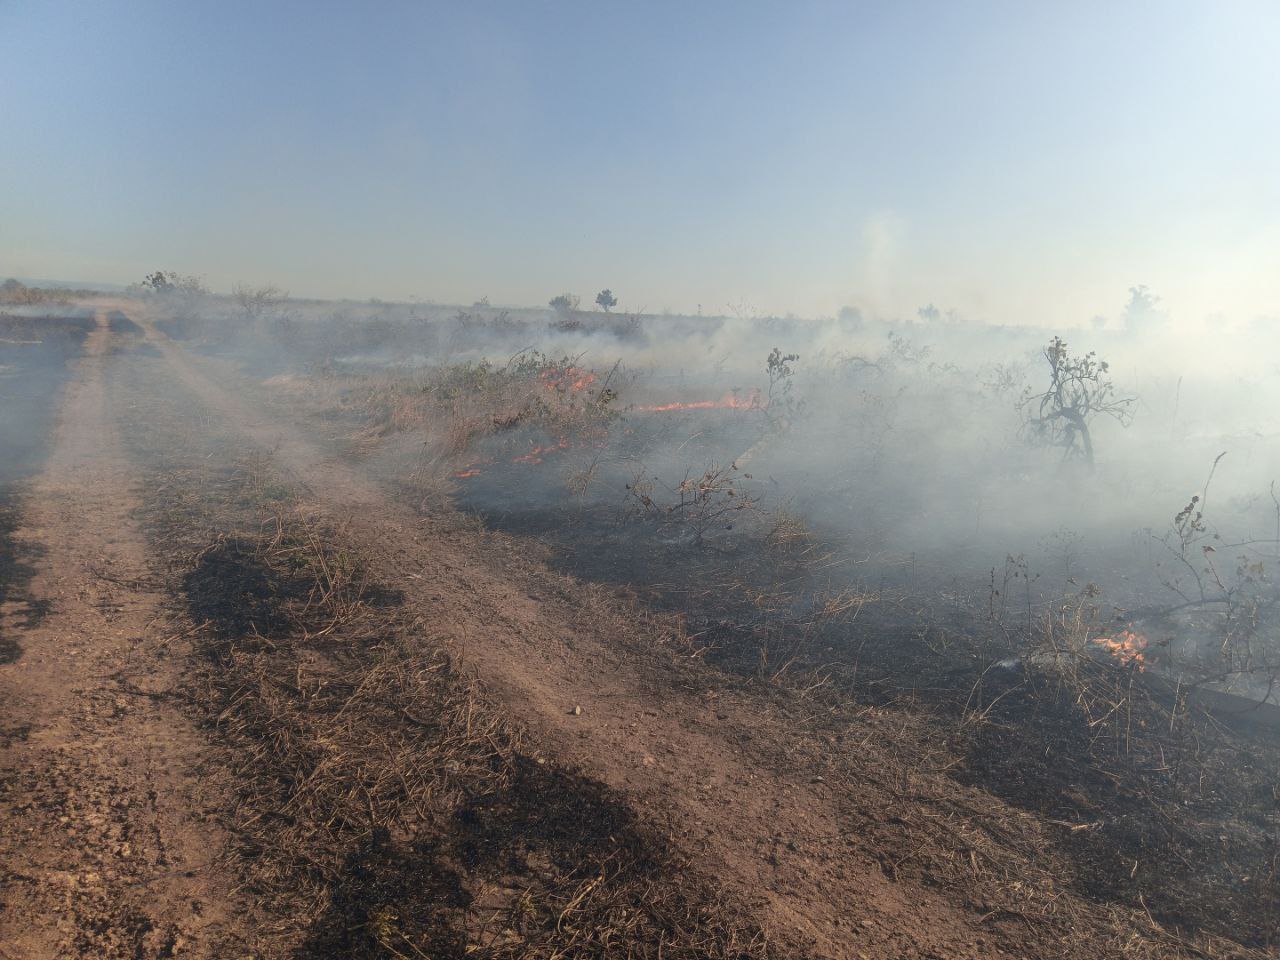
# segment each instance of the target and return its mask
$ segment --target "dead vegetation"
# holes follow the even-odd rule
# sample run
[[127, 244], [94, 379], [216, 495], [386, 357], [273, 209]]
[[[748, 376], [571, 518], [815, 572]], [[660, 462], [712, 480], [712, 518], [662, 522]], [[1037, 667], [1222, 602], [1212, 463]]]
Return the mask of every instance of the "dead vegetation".
[[225, 818], [235, 846], [228, 854], [252, 897], [261, 904], [272, 950], [306, 956], [431, 957], [770, 957], [763, 935], [654, 826], [638, 821], [625, 801], [581, 773], [555, 762], [489, 705], [481, 688], [433, 641], [430, 620], [402, 605], [398, 594], [370, 581], [363, 567], [332, 533], [295, 511], [280, 512], [277, 481], [259, 460], [210, 477], [176, 471], [157, 476], [149, 528], [174, 565], [197, 666], [187, 687], [192, 711], [208, 719], [219, 744], [220, 776], [237, 798]]
[[9, 278], [0, 284], [0, 305], [28, 306], [39, 305], [50, 305], [67, 306], [79, 301], [98, 295], [98, 291], [87, 289], [75, 289], [67, 287], [32, 287], [13, 278]]
[[[519, 353], [500, 366], [485, 360], [442, 367], [416, 379], [387, 379], [357, 400], [367, 417], [367, 425], [353, 438], [357, 449], [369, 449], [387, 437], [411, 431], [426, 435], [440, 458], [465, 471], [502, 452], [515, 457], [530, 457], [570, 440], [583, 445], [601, 437], [615, 416], [617, 368], [603, 378], [570, 357], [555, 359], [535, 351]], [[519, 443], [509, 449], [500, 444], [485, 443], [489, 438], [519, 433]]]
[[1020, 401], [1026, 434], [1037, 443], [1062, 449], [1064, 461], [1079, 459], [1090, 469], [1094, 468], [1095, 458], [1092, 425], [1097, 418], [1108, 417], [1126, 426], [1132, 421], [1138, 398], [1121, 394], [1110, 377], [1109, 364], [1090, 352], [1080, 356], [1072, 356], [1065, 341], [1056, 336], [1042, 352], [1049, 368], [1049, 385], [1042, 390], [1027, 387]]
[[976, 784], [1061, 828], [1057, 844], [1071, 860], [1079, 893], [1102, 902], [1123, 903], [1146, 912], [1155, 926], [1173, 933], [1267, 949], [1280, 937], [1278, 854], [1280, 850], [1280, 756], [1271, 730], [1231, 723], [1207, 710], [1194, 692], [1145, 673], [1141, 652], [1117, 645], [1110, 656], [1100, 654], [1093, 596], [1087, 592], [1038, 620], [1035, 639], [1019, 663], [986, 672], [972, 691], [957, 742], [965, 757], [954, 773], [961, 782]]
[[[643, 475], [638, 512], [582, 495], [551, 508], [486, 510], [483, 498], [468, 506], [501, 528], [549, 544], [559, 568], [614, 587], [681, 621], [682, 653], [747, 678], [810, 718], [824, 752], [796, 754], [851, 796], [850, 815], [889, 877], [945, 887], [995, 927], [1024, 928], [1061, 945], [1063, 956], [1252, 957], [1266, 955], [1277, 939], [1277, 756], [1268, 739], [1222, 726], [1181, 691], [1160, 688], [1133, 658], [1112, 660], [1094, 643], [1105, 627], [1088, 589], [1047, 602], [1026, 559], [1012, 557], [986, 597], [942, 592], [910, 555], [891, 578], [881, 555], [874, 576], [859, 576], [861, 557], [804, 524], [792, 509], [764, 508], [694, 471], [664, 506]], [[438, 951], [503, 930], [484, 950], [551, 951], [553, 921], [602, 868], [540, 880], [546, 911], [515, 906], [529, 887], [497, 870], [470, 887], [461, 846], [393, 824], [462, 816], [464, 801], [420, 809], [404, 799], [409, 793], [456, 797], [471, 788], [506, 812], [528, 803], [528, 791], [593, 790], [567, 773], [548, 784], [553, 765], [492, 716], [485, 745], [434, 759], [396, 725], [425, 713], [424, 690], [455, 719], [483, 701], [430, 642], [431, 630], [392, 602], [374, 604], [350, 577], [351, 618], [331, 630], [325, 604], [348, 595], [324, 586], [336, 540], [311, 540], [273, 519], [266, 531], [214, 542], [201, 583], [240, 583], [251, 614], [256, 590], [269, 599], [261, 613], [211, 632], [204, 649], [217, 665], [200, 697], [220, 716], [235, 753], [256, 758], [238, 770], [273, 770], [271, 792], [244, 800], [254, 859], [280, 836], [305, 852], [257, 881], [263, 891], [305, 888], [319, 918], [337, 913], [374, 940], [322, 940], [327, 949], [362, 949], [384, 940], [411, 957], [397, 930]], [[626, 470], [651, 435], [669, 439], [656, 421], [586, 409], [599, 388], [570, 361], [528, 367], [461, 364], [440, 368], [426, 380], [389, 380], [361, 409], [374, 411], [366, 455], [396, 436], [446, 431], [450, 466], [466, 476], [474, 468], [508, 498], [519, 498], [531, 465], [561, 456], [558, 437], [620, 435]], [[741, 452], [760, 435], [730, 411], [702, 415], [684, 451]], [[436, 898], [461, 876], [470, 898], [434, 913], [399, 887], [408, 868], [439, 881]], [[899, 415], [889, 383], [865, 407], [876, 466]], [[578, 494], [614, 482], [620, 467], [594, 448], [585, 467], [564, 461]], [[543, 864], [556, 858], [520, 844], [533, 822], [522, 812], [505, 838], [504, 863]], [[391, 775], [399, 756], [460, 771], [461, 780]], [[616, 864], [592, 839], [577, 836], [563, 861]], [[353, 868], [382, 894], [368, 901], [339, 882]], [[619, 823], [606, 799], [574, 816]], [[311, 780], [330, 771], [346, 786], [312, 796]], [[228, 606], [214, 594], [212, 607], [192, 606], [193, 618], [219, 623], [213, 612]], [[351, 759], [369, 729], [381, 729], [370, 757]], [[643, 925], [629, 935], [656, 944], [667, 934]], [[736, 527], [707, 550], [711, 526]], [[625, 893], [615, 909], [641, 917]], [[287, 823], [257, 811], [288, 808]], [[707, 524], [676, 522], [703, 510]], [[411, 685], [400, 671], [406, 660], [417, 672]], [[627, 873], [616, 889], [631, 890], [636, 875]], [[602, 930], [621, 922], [605, 911]]]

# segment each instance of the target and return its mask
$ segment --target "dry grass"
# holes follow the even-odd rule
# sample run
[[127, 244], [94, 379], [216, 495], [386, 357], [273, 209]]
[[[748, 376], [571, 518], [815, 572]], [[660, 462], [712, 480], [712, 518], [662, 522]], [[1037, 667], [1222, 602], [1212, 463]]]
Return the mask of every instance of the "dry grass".
[[487, 705], [481, 692], [430, 639], [429, 629], [398, 608], [397, 597], [366, 582], [357, 564], [332, 541], [297, 516], [274, 518], [257, 538], [218, 537], [194, 555], [182, 584], [192, 619], [206, 624], [197, 644], [204, 666], [191, 686], [194, 707], [214, 720], [238, 803], [230, 815], [235, 864], [252, 894], [269, 906], [282, 941], [300, 943], [304, 955], [423, 957], [748, 957], [769, 955], [761, 934], [722, 902], [713, 886], [605, 788], [548, 760]]
[[[434, 643], [432, 627], [400, 603], [396, 592], [373, 582], [338, 537], [292, 506], [294, 495], [265, 456], [248, 454], [219, 422], [194, 410], [177, 414], [152, 391], [136, 400], [149, 428], [133, 435], [134, 455], [147, 464], [146, 531], [180, 604], [173, 652], [193, 644], [188, 698], [192, 712], [212, 727], [217, 753], [207, 772], [236, 800], [222, 815], [234, 844], [226, 853], [251, 903], [259, 904], [257, 956], [766, 958], [775, 954], [749, 917], [655, 827], [638, 819], [629, 803], [599, 783], [553, 761], [488, 703], [483, 690]], [[129, 390], [146, 390], [145, 382], [132, 377]]]
[[[619, 799], [574, 771], [559, 769], [489, 710], [482, 692], [441, 655], [430, 631], [366, 582], [334, 540], [294, 517], [236, 537], [202, 538], [190, 569], [210, 568], [187, 592], [194, 599], [207, 582], [212, 607], [191, 606], [192, 618], [211, 620], [201, 645], [208, 664], [195, 700], [205, 715], [216, 716], [241, 798], [232, 826], [240, 841], [235, 860], [286, 935], [316, 956], [754, 956], [768, 953], [757, 932]], [[769, 549], [740, 553], [690, 552], [687, 566], [655, 553], [665, 579], [650, 576], [651, 594], [685, 615], [690, 653], [720, 649], [715, 662], [769, 678], [791, 710], [855, 717], [820, 750], [789, 749], [788, 761], [850, 797], [849, 825], [889, 875], [947, 888], [995, 928], [1026, 929], [1070, 956], [1263, 957], [1275, 928], [1276, 879], [1274, 778], [1247, 754], [1251, 746], [1145, 696], [1136, 677], [1085, 654], [1091, 619], [1083, 608], [1059, 610], [1026, 671], [946, 678], [938, 667], [987, 649], [963, 638], [965, 625], [917, 631], [916, 612], [883, 590], [813, 591], [813, 566], [805, 536], [784, 523]], [[885, 675], [949, 679], [917, 700], [864, 682], [880, 658]], [[803, 698], [822, 671], [826, 641], [835, 635], [855, 654], [839, 681]], [[164, 493], [188, 531], [201, 528], [178, 481]], [[801, 586], [815, 599], [798, 618], [793, 606]], [[225, 626], [208, 612], [235, 607]], [[916, 671], [919, 656], [935, 664], [933, 674]]]
[[596, 373], [579, 367], [573, 358], [554, 359], [538, 353], [518, 354], [501, 367], [486, 361], [442, 366], [411, 380], [389, 377], [377, 378], [361, 401], [369, 420], [361, 435], [366, 445], [396, 433], [410, 431], [432, 437], [446, 456], [461, 458], [470, 453], [481, 439], [520, 427], [540, 430], [551, 436], [585, 436], [604, 428], [611, 418], [612, 390]]

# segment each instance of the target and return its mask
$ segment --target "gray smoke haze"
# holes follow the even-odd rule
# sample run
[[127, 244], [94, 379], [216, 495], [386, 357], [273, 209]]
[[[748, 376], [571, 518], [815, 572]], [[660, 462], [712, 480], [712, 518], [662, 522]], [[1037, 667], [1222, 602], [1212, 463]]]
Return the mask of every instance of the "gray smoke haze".
[[[614, 417], [590, 435], [557, 436], [517, 425], [489, 431], [464, 451], [446, 449], [450, 424], [437, 417], [389, 439], [369, 463], [397, 482], [427, 465], [451, 481], [455, 502], [513, 530], [552, 530], [575, 510], [620, 518], [642, 514], [643, 494], [659, 505], [672, 503], [683, 480], [721, 469], [753, 511], [724, 513], [696, 535], [712, 549], [731, 552], [740, 537], [759, 536], [782, 516], [796, 519], [836, 557], [814, 579], [959, 597], [972, 606], [1014, 571], [1025, 571], [1027, 602], [1043, 606], [1094, 583], [1104, 605], [1130, 617], [1208, 596], [1203, 559], [1217, 556], [1225, 590], [1244, 589], [1245, 567], [1276, 562], [1278, 510], [1271, 483], [1280, 475], [1280, 435], [1270, 421], [1280, 395], [1274, 338], [1264, 323], [1181, 325], [1139, 287], [1115, 318], [1064, 331], [967, 323], [929, 305], [907, 323], [846, 310], [836, 317], [687, 316], [379, 303], [337, 303], [276, 298], [250, 309], [232, 297], [151, 298], [163, 331], [206, 355], [227, 359], [274, 390], [287, 382], [332, 391], [346, 430], [357, 430], [370, 390], [394, 389], [413, 396], [457, 370], [502, 370], [536, 355], [594, 375], [582, 396], [598, 399], [606, 387]], [[1063, 449], [1036, 442], [1026, 401], [1050, 384], [1045, 348], [1058, 333], [1073, 358], [1095, 353], [1117, 398], [1130, 399], [1128, 426], [1102, 415], [1089, 422], [1096, 463], [1064, 462]], [[1212, 468], [1203, 534], [1184, 543], [1173, 522], [1193, 496], [1204, 497]], [[765, 361], [775, 349], [790, 359], [772, 385]], [[690, 527], [662, 533], [663, 542], [689, 548]], [[1184, 622], [1168, 628], [1193, 635], [1200, 627]], [[28, 421], [9, 413], [6, 430]], [[9, 315], [36, 317], [41, 311], [24, 308]], [[58, 378], [42, 367], [51, 390]]]
[[[1193, 329], [1162, 316], [1121, 318], [1109, 326], [1062, 331], [929, 321], [898, 323], [853, 315], [816, 320], [745, 316], [697, 317], [585, 313], [563, 318], [550, 311], [292, 301], [261, 322], [252, 339], [240, 335], [218, 348], [265, 372], [318, 368], [416, 377], [447, 366], [487, 360], [500, 366], [525, 350], [568, 359], [601, 375], [620, 362], [617, 409], [750, 396], [769, 387], [764, 362], [773, 348], [794, 355], [791, 400], [796, 408], [782, 430], [747, 425], [744, 435], [761, 432], [751, 466], [804, 509], [810, 520], [836, 532], [895, 542], [900, 549], [921, 553], [961, 543], [990, 552], [1023, 551], [1064, 526], [1091, 540], [1164, 527], [1189, 496], [1200, 492], [1216, 455], [1227, 452], [1213, 480], [1214, 505], [1246, 523], [1260, 520], [1270, 481], [1280, 475], [1280, 437], [1270, 417], [1280, 393], [1276, 340], [1260, 323]], [[1064, 337], [1073, 356], [1095, 351], [1119, 395], [1134, 398], [1131, 426], [1100, 416], [1092, 426], [1097, 460], [1094, 471], [1063, 464], [1061, 451], [1029, 443], [1018, 401], [1025, 391], [1045, 389], [1049, 372], [1042, 350], [1056, 333]], [[231, 304], [207, 305], [200, 327], [205, 332], [233, 319]], [[684, 417], [677, 411], [668, 416], [678, 436]], [[727, 411], [745, 421], [764, 419], [748, 411]]]

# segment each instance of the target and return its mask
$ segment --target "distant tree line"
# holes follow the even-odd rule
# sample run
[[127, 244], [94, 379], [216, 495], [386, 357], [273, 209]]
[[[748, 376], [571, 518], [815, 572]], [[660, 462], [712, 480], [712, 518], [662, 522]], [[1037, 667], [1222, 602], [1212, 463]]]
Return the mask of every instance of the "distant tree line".
[[[566, 293], [561, 293], [551, 299], [548, 305], [557, 312], [563, 314], [569, 314], [577, 311], [581, 300], [576, 294]], [[595, 298], [595, 303], [607, 313], [620, 302], [609, 288], [605, 288], [598, 293]]]
[[47, 303], [65, 304], [75, 300], [100, 295], [101, 291], [89, 289], [57, 288], [50, 288], [29, 286], [15, 279], [11, 278], [0, 284], [0, 304], [13, 305], [33, 305]]

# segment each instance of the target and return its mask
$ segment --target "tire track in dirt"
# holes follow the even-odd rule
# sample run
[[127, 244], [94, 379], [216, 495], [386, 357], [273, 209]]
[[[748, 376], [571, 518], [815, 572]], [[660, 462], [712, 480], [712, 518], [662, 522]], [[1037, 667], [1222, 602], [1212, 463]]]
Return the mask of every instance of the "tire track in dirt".
[[206, 744], [169, 697], [177, 687], [180, 658], [168, 656], [161, 616], [162, 593], [149, 586], [145, 541], [130, 514], [137, 504], [133, 477], [105, 400], [112, 334], [102, 311], [63, 396], [49, 459], [24, 498], [23, 521], [15, 536], [41, 558], [30, 591], [40, 609], [12, 601], [0, 610], [0, 626], [24, 651], [17, 661], [0, 666], [0, 705], [6, 728], [23, 731], [0, 747], [0, 958], [26, 960], [58, 957], [137, 958], [238, 956], [228, 889], [212, 860], [224, 841], [211, 815], [217, 799], [204, 795], [198, 768]]
[[827, 786], [782, 771], [762, 756], [786, 754], [785, 728], [767, 730], [772, 742], [761, 746], [761, 732], [772, 722], [758, 716], [759, 703], [695, 689], [657, 659], [636, 658], [609, 631], [643, 631], [645, 627], [621, 623], [603, 594], [568, 588], [566, 579], [544, 569], [494, 570], [468, 551], [467, 537], [442, 533], [382, 492], [374, 482], [320, 451], [292, 429], [218, 384], [199, 361], [145, 320], [134, 305], [124, 304], [182, 385], [296, 478], [312, 494], [308, 506], [334, 522], [383, 579], [433, 615], [436, 627], [518, 721], [528, 725], [556, 755], [630, 797], [647, 818], [664, 825], [684, 848], [739, 896], [773, 938], [810, 957], [1009, 957], [979, 918], [935, 891], [910, 881], [891, 881], [858, 841]]

